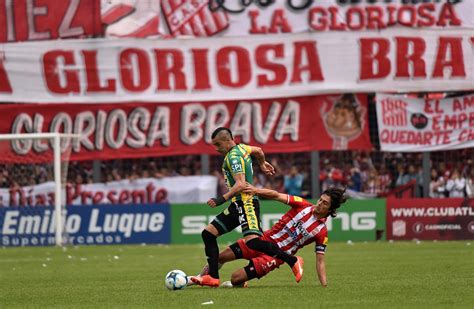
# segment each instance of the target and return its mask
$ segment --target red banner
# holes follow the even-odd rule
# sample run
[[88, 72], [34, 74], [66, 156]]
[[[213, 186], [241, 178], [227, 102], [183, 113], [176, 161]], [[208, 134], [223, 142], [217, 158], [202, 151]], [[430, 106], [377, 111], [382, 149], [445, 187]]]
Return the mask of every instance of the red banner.
[[400, 240], [410, 240], [414, 239], [425, 240], [451, 240], [474, 239], [474, 199], [463, 199], [459, 198], [441, 199], [395, 199], [389, 198], [387, 201], [387, 239]]
[[377, 32], [349, 32], [256, 36], [241, 37], [237, 40], [231, 37], [218, 39], [208, 38], [185, 40], [165, 40], [159, 41], [130, 39], [118, 40], [100, 39], [64, 40], [56, 45], [50, 41], [4, 44], [0, 53], [0, 101], [23, 103], [111, 103], [140, 101], [145, 102], [184, 102], [230, 100], [251, 100], [337, 93], [401, 92], [472, 90], [474, 78], [474, 34], [472, 30], [421, 30], [394, 29], [384, 31], [383, 37]]
[[[2, 120], [0, 124], [0, 133], [62, 132], [79, 134], [83, 137], [71, 142], [73, 160], [80, 160], [125, 158], [190, 154], [217, 154], [212, 146], [210, 137], [214, 129], [220, 126], [229, 126], [239, 142], [262, 146], [266, 152], [296, 152], [316, 150], [351, 149], [371, 149], [367, 117], [367, 97], [363, 95], [346, 95], [300, 97], [264, 100], [193, 103], [153, 103], [89, 104], [50, 104], [0, 105]], [[35, 143], [22, 143], [15, 141], [3, 150], [3, 160], [14, 158], [16, 154], [33, 156], [35, 151], [45, 152], [50, 151], [50, 146], [35, 147]]]
[[102, 28], [100, 10], [100, 0], [43, 0], [39, 1], [23, 0], [0, 0], [0, 42], [8, 42], [38, 40], [52, 40], [50, 39], [90, 36], [102, 34]]
[[192, 0], [157, 0], [149, 1], [111, 0], [102, 2], [102, 20], [107, 26], [106, 35], [120, 37], [195, 36], [199, 37], [220, 36], [239, 36], [307, 32], [320, 32], [361, 31], [365, 30], [381, 32], [389, 28], [433, 29], [448, 28], [474, 28], [472, 16], [474, 5], [472, 0], [441, 1], [421, 0], [316, 0], [297, 1], [285, 0], [258, 1]]

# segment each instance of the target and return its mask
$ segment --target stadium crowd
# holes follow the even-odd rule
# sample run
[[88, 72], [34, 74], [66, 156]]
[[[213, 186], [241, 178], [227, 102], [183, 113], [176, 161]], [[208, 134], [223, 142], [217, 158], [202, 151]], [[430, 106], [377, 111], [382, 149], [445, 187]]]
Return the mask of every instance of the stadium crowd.
[[[320, 152], [320, 189], [324, 190], [331, 186], [346, 186], [353, 191], [375, 196], [384, 196], [395, 188], [414, 182], [414, 196], [423, 197], [422, 165], [422, 153], [400, 153], [353, 151], [341, 151], [339, 152]], [[108, 182], [126, 179], [146, 178], [150, 177], [157, 178], [179, 176], [202, 175], [200, 156], [189, 155], [185, 156], [119, 160], [100, 161], [100, 178], [94, 177], [93, 161], [69, 162], [67, 177], [70, 184], [83, 184], [97, 182]], [[454, 197], [474, 197], [474, 149], [461, 150], [431, 153], [431, 180], [429, 188], [429, 196], [433, 198]], [[277, 173], [276, 177], [268, 178], [255, 167], [254, 185], [259, 188], [271, 188], [278, 191], [311, 198], [310, 153], [305, 153], [290, 153], [268, 154], [267, 159], [275, 166]], [[53, 179], [52, 165], [23, 165], [19, 166], [0, 166], [0, 189], [39, 184]], [[221, 194], [227, 190], [220, 168], [221, 160], [220, 156], [210, 156], [210, 173], [218, 178], [218, 193]]]
[[[412, 196], [423, 198], [422, 153], [400, 153], [380, 152], [374, 94], [370, 94], [368, 115], [370, 137], [374, 148], [373, 151], [320, 151], [320, 171], [319, 178], [321, 191], [331, 186], [344, 186], [355, 192], [360, 192], [368, 196], [385, 196], [394, 189], [409, 184], [414, 188]], [[181, 156], [100, 161], [100, 171], [94, 170], [94, 161], [70, 162], [67, 171], [67, 182], [71, 184], [82, 184], [98, 182], [105, 183], [125, 179], [152, 178], [198, 175], [203, 174], [201, 158], [198, 154]], [[454, 197], [474, 197], [474, 149], [468, 148], [459, 150], [430, 152], [431, 168], [431, 180], [429, 186], [429, 197], [435, 198]], [[258, 188], [271, 188], [277, 191], [311, 198], [311, 154], [307, 153], [291, 153], [267, 154], [267, 158], [276, 168], [278, 174], [270, 179], [265, 177], [256, 167], [254, 185]], [[0, 164], [0, 188], [9, 188], [39, 184], [53, 179], [53, 164], [8, 166]], [[219, 178], [218, 193], [223, 194], [227, 189], [221, 171], [221, 158], [213, 154], [210, 158], [210, 174]], [[466, 92], [422, 93], [405, 94], [408, 97], [439, 99], [473, 93], [471, 90]]]

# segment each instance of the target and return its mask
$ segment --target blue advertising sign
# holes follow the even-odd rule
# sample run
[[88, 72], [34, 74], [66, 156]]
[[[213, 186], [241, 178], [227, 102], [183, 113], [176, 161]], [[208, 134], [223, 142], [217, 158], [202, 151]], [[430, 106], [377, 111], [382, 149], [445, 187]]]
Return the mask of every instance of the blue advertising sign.
[[[80, 245], [93, 244], [120, 244], [143, 243], [169, 243], [171, 231], [170, 208], [169, 204], [162, 204], [138, 205], [102, 205], [68, 206], [65, 211], [67, 215], [63, 227], [66, 244]], [[20, 208], [0, 208], [0, 246], [22, 246], [51, 245], [55, 244], [54, 234], [56, 229], [54, 207], [22, 207]]]

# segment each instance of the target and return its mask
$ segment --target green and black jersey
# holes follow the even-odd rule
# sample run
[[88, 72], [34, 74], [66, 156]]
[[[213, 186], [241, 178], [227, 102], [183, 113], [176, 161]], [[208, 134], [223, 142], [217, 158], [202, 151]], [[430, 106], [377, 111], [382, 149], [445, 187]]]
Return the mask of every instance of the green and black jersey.
[[[234, 176], [238, 174], [245, 174], [245, 181], [253, 185], [253, 171], [251, 154], [251, 150], [250, 146], [243, 144], [238, 144], [232, 148], [226, 155], [223, 162], [222, 169], [226, 182], [228, 189], [232, 188], [235, 183]], [[248, 194], [241, 193], [236, 195], [232, 198], [232, 202], [240, 200], [245, 200], [249, 198]], [[258, 199], [255, 195], [253, 199]]]

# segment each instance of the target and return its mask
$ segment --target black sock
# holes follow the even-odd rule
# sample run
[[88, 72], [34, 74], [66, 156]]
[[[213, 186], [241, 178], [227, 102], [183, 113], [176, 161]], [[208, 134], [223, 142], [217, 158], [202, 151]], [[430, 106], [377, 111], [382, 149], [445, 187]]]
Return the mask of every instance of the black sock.
[[206, 230], [202, 230], [204, 231], [201, 234], [204, 242], [205, 248], [205, 253], [207, 257], [207, 261], [209, 266], [209, 275], [214, 278], [219, 278], [218, 267], [218, 261], [219, 251], [217, 243], [217, 237], [213, 235], [213, 234]]
[[285, 262], [292, 267], [296, 263], [297, 259], [296, 257], [288, 254], [282, 250], [275, 244], [271, 242], [265, 241], [259, 238], [254, 238], [246, 242], [248, 248], [264, 253], [270, 256], [275, 257]]

